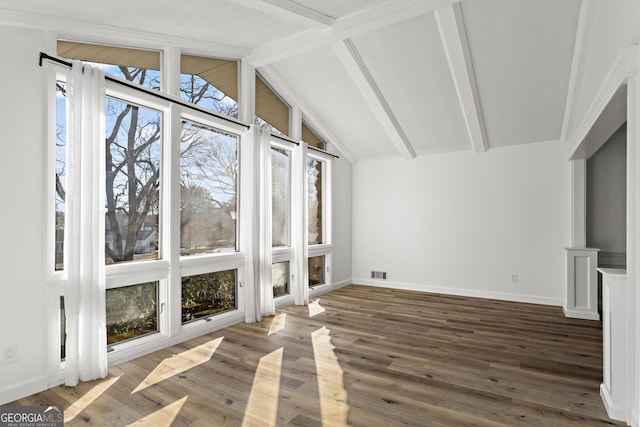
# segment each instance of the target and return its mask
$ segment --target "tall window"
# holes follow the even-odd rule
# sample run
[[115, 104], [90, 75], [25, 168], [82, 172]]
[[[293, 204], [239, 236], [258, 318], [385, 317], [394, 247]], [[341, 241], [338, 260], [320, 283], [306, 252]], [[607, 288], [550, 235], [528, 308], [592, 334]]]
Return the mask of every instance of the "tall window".
[[107, 96], [106, 105], [106, 195], [105, 254], [107, 263], [117, 263], [125, 261], [159, 259], [159, 237], [161, 150], [161, 112], [112, 98]]
[[183, 120], [180, 147], [180, 185], [181, 189], [180, 218], [180, 239], [181, 255], [188, 255], [207, 252], [233, 251], [237, 249], [237, 240], [236, 236], [238, 160], [238, 137], [192, 121]]
[[237, 117], [238, 109], [237, 103], [238, 95], [238, 65], [237, 61], [189, 55], [181, 55], [180, 93], [181, 99], [227, 116]]
[[271, 154], [272, 176], [272, 247], [290, 246], [290, 223], [291, 201], [291, 158], [290, 151], [276, 147], [271, 147]]
[[62, 270], [64, 267], [64, 236], [65, 220], [66, 178], [66, 167], [67, 161], [66, 154], [66, 133], [67, 129], [66, 120], [66, 82], [62, 80], [56, 80], [55, 137], [55, 251], [55, 262], [54, 260], [55, 270]]
[[328, 214], [331, 210], [330, 201], [330, 179], [331, 161], [329, 157], [321, 153], [317, 153], [310, 150], [306, 162], [308, 225], [307, 233], [308, 237], [308, 286], [314, 288], [320, 285], [331, 285], [330, 266], [332, 249], [330, 228], [331, 222]]
[[307, 160], [307, 175], [308, 193], [307, 197], [308, 205], [308, 241], [310, 245], [324, 243], [323, 226], [323, 174], [324, 164], [321, 160], [310, 157]]
[[[200, 107], [195, 109], [138, 91], [129, 86], [107, 80], [104, 111], [105, 133], [104, 171], [105, 189], [103, 202], [97, 211], [104, 214], [107, 342], [114, 349], [147, 344], [181, 332], [171, 322], [178, 311], [189, 329], [209, 328], [216, 323], [196, 321], [243, 308], [239, 282], [242, 277], [243, 255], [238, 253], [238, 205], [240, 137], [245, 127], [202, 113], [201, 107], [231, 116], [237, 115], [237, 62], [183, 55], [180, 78], [182, 99]], [[58, 45], [58, 55], [93, 63], [106, 72], [137, 84], [161, 90], [159, 52], [145, 51], [60, 41]], [[65, 220], [66, 154], [66, 85], [63, 78], [56, 83], [56, 135], [51, 180], [55, 179], [55, 202], [56, 269], [62, 269]], [[242, 313], [230, 313], [221, 318], [242, 317]], [[61, 331], [61, 352], [64, 353], [64, 336]], [[169, 298], [179, 290], [181, 298]], [[61, 316], [60, 325], [63, 331], [66, 324]]]

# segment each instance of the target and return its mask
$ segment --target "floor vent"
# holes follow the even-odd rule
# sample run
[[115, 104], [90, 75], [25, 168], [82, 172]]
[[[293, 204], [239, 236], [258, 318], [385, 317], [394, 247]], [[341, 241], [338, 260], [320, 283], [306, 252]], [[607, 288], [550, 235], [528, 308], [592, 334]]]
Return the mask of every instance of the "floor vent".
[[371, 274], [371, 278], [373, 279], [377, 279], [386, 280], [387, 278], [387, 272], [377, 271], [372, 271]]

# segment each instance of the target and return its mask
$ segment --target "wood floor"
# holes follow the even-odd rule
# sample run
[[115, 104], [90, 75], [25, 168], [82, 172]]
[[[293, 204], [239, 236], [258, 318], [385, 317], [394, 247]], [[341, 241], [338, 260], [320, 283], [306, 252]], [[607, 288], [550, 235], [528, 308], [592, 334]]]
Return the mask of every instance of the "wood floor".
[[602, 373], [601, 323], [564, 318], [562, 308], [358, 286], [349, 286], [324, 295], [308, 307], [289, 307], [259, 324], [240, 324], [111, 368], [107, 380], [84, 383], [75, 388], [58, 387], [13, 403], [19, 405], [64, 405], [68, 425], [124, 425], [277, 426], [438, 426], [497, 425], [569, 426], [624, 425], [609, 420], [599, 396]]

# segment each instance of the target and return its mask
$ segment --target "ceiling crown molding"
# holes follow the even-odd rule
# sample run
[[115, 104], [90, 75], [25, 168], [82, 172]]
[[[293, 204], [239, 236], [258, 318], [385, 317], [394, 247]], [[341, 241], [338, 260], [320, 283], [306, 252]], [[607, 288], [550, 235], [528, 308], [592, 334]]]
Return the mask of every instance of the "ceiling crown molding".
[[206, 53], [206, 55], [237, 59], [250, 55], [251, 49], [243, 47], [204, 41], [152, 32], [141, 31], [103, 24], [87, 23], [35, 13], [3, 9], [0, 9], [0, 23], [10, 25], [56, 32], [58, 38], [95, 43], [120, 45], [132, 47], [132, 40], [135, 41], [135, 47], [153, 49], [162, 49], [166, 47], [173, 47], [188, 48], [191, 53]]

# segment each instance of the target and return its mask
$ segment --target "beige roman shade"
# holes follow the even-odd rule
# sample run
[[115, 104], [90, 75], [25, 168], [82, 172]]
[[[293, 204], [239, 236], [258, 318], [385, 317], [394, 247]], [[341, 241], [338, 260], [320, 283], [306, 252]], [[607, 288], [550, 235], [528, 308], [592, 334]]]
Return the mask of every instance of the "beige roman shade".
[[238, 61], [188, 55], [181, 55], [181, 74], [186, 74], [197, 75], [215, 87], [229, 97], [236, 101], [238, 100]]
[[66, 58], [99, 63], [148, 69], [151, 70], [160, 70], [160, 52], [154, 51], [99, 45], [58, 40], [57, 45], [57, 55]]
[[289, 107], [263, 80], [257, 73], [256, 76], [255, 107], [256, 115], [277, 129], [285, 135], [289, 135]]
[[302, 141], [306, 142], [308, 145], [324, 150], [326, 145], [325, 142], [320, 139], [311, 128], [309, 128], [303, 121], [302, 126]]

